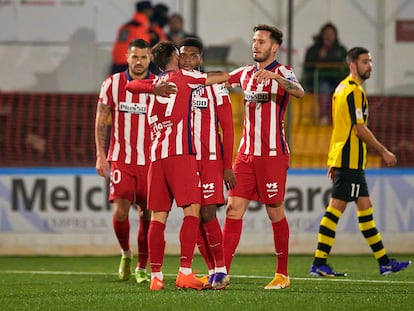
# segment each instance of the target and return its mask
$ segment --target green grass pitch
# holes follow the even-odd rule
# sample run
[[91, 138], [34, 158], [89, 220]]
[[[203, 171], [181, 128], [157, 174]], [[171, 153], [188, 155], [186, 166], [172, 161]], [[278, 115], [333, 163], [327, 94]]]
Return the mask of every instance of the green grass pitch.
[[[134, 277], [125, 282], [117, 281], [117, 270], [120, 257], [64, 257], [6, 256], [0, 257], [0, 310], [157, 310], [235, 310], [239, 311], [252, 310], [414, 310], [414, 267], [410, 267], [404, 271], [384, 277], [379, 275], [377, 264], [372, 255], [350, 256], [331, 255], [330, 263], [336, 270], [348, 273], [348, 277], [328, 278], [316, 278], [308, 276], [308, 272], [312, 259], [310, 255], [291, 255], [289, 265], [291, 288], [283, 290], [264, 290], [263, 287], [273, 278], [276, 256], [268, 255], [236, 255], [233, 262], [230, 288], [220, 291], [179, 290], [175, 288], [175, 279], [179, 263], [179, 257], [170, 255], [164, 259], [165, 291], [151, 292], [148, 284], [136, 284]], [[196, 255], [193, 268], [200, 275], [206, 274], [206, 268], [200, 256]], [[400, 260], [412, 260], [414, 254], [395, 256]], [[137, 263], [134, 257], [133, 266]]]

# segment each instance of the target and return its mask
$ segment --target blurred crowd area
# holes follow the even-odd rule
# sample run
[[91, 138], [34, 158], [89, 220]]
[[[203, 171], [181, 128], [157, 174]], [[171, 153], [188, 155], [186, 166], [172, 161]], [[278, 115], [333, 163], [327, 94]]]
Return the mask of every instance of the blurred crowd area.
[[[2, 126], [0, 130], [0, 167], [95, 167], [94, 119], [98, 94], [3, 93], [0, 96], [0, 122]], [[376, 134], [377, 138], [385, 144], [398, 158], [397, 167], [414, 167], [414, 159], [413, 155], [414, 147], [414, 126], [411, 119], [414, 114], [413, 97], [371, 96], [369, 100], [370, 104], [370, 113], [369, 126]], [[289, 108], [285, 129], [290, 143], [291, 157], [291, 168], [326, 168], [326, 162], [330, 136], [332, 130], [330, 125], [324, 126], [312, 121], [317, 119], [312, 103], [313, 97], [309, 95], [300, 100], [292, 99]], [[235, 143], [234, 154], [236, 153], [239, 140], [241, 136], [243, 117], [243, 94], [238, 92], [231, 92], [233, 111], [233, 118], [235, 129]], [[384, 167], [380, 157], [374, 152], [369, 152], [368, 168]]]

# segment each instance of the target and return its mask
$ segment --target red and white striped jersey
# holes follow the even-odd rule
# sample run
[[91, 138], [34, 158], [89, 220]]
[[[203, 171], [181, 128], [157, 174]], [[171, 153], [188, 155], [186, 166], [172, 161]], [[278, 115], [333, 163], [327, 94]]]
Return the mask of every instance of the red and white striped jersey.
[[[290, 153], [284, 130], [284, 117], [287, 105], [289, 101], [290, 95], [280, 86], [276, 80], [272, 80], [265, 83], [258, 84], [256, 79], [252, 78], [257, 70], [256, 65], [249, 65], [234, 70], [230, 74], [229, 82], [234, 86], [241, 86], [244, 92], [245, 110], [243, 133], [239, 147], [238, 152], [243, 154], [257, 156], [275, 156]], [[281, 65], [276, 60], [264, 69], [275, 72], [291, 81], [297, 82], [297, 78], [292, 70], [289, 66]]]
[[167, 80], [178, 88], [178, 92], [167, 97], [156, 96], [155, 101], [151, 101], [148, 107], [148, 122], [151, 128], [152, 141], [150, 151], [151, 162], [168, 157], [177, 155], [190, 154], [196, 154], [194, 139], [193, 119], [192, 98], [193, 89], [205, 84], [207, 75], [198, 71], [192, 71], [182, 69], [175, 71], [168, 71], [163, 73], [156, 78], [154, 82], [155, 84], [162, 80]]
[[[125, 90], [125, 85], [132, 79], [127, 70], [110, 76], [102, 84], [99, 97], [99, 103], [109, 105], [111, 109], [112, 124], [109, 150], [108, 155], [108, 161], [120, 161], [127, 164], [146, 165], [149, 163], [150, 130], [147, 120], [146, 114], [148, 102], [155, 96], [146, 93], [134, 94]], [[149, 74], [146, 78], [153, 78], [154, 74]]]
[[[197, 153], [196, 160], [205, 159], [214, 160], [223, 159], [223, 164], [225, 169], [231, 169], [232, 165], [233, 145], [233, 141], [234, 133], [232, 117], [232, 111], [229, 93], [224, 84], [215, 84], [211, 86], [203, 86], [198, 88], [193, 91], [192, 100], [192, 104], [194, 111], [194, 123], [195, 145]], [[220, 137], [219, 126], [221, 129], [223, 137]]]

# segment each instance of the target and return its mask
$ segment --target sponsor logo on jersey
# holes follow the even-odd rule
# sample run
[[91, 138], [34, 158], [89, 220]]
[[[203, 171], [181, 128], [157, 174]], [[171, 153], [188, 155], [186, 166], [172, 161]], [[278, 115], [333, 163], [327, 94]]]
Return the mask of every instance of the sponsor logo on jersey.
[[244, 98], [246, 101], [257, 102], [267, 102], [269, 99], [269, 93], [267, 92], [248, 91], [245, 91], [244, 94]]
[[146, 104], [140, 103], [134, 103], [120, 102], [119, 106], [119, 110], [122, 112], [134, 114], [146, 114]]
[[208, 106], [208, 100], [207, 98], [197, 97], [193, 97], [192, 102], [192, 106], [195, 108], [207, 108]]

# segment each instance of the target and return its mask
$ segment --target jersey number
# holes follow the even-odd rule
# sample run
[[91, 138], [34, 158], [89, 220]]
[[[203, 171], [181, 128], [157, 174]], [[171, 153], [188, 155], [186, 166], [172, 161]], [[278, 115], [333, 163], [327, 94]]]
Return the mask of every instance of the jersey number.
[[170, 94], [170, 96], [168, 97], [157, 96], [156, 98], [159, 103], [162, 104], [166, 104], [165, 117], [167, 117], [171, 116], [174, 107], [176, 96], [176, 94]]
[[351, 197], [353, 197], [357, 198], [359, 196], [360, 184], [358, 184], [352, 183], [351, 186]]

